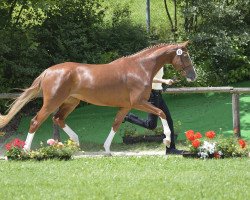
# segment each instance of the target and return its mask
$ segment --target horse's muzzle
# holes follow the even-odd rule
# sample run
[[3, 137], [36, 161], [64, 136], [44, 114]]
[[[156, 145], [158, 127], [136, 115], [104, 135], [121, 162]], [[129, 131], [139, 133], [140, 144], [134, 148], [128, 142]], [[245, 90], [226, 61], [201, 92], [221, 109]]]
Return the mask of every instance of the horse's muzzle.
[[189, 82], [194, 82], [196, 80], [197, 76], [196, 72], [195, 71], [192, 71], [188, 72], [186, 76], [186, 80]]

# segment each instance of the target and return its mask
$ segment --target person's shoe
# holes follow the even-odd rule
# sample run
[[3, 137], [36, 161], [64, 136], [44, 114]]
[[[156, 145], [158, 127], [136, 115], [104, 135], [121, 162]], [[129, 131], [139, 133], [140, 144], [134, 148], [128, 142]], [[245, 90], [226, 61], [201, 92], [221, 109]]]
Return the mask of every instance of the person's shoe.
[[180, 150], [173, 148], [167, 148], [166, 151], [166, 155], [170, 154], [177, 155], [182, 155], [184, 152], [184, 150]]
[[129, 113], [126, 115], [127, 118], [131, 118], [138, 119], [138, 116], [135, 115], [131, 113]]
[[132, 121], [129, 119], [134, 119], [132, 118], [137, 119], [139, 118], [135, 115], [131, 113], [128, 113], [125, 117], [122, 123], [126, 122], [127, 121]]

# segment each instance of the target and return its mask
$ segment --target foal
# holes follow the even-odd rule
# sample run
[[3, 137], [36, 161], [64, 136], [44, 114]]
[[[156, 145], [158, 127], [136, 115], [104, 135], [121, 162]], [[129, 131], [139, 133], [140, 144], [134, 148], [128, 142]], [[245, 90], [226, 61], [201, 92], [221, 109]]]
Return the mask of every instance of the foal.
[[110, 147], [114, 136], [127, 113], [132, 109], [137, 109], [143, 111], [152, 113], [160, 117], [166, 137], [162, 142], [169, 147], [170, 141], [170, 130], [164, 113], [159, 109], [148, 102], [150, 94], [153, 78], [159, 70], [165, 64], [172, 64], [176, 70], [181, 72], [182, 75], [186, 77], [187, 81], [194, 81], [196, 78], [196, 73], [188, 53], [187, 48], [188, 42], [178, 44], [162, 44], [150, 47], [132, 55], [118, 59], [108, 64], [84, 64], [69, 62], [55, 65], [47, 69], [38, 76], [30, 87], [26, 89], [14, 102], [11, 106], [7, 115], [0, 115], [0, 128], [5, 126], [23, 106], [42, 92], [43, 96], [43, 104], [41, 109], [31, 121], [28, 135], [26, 140], [25, 149], [30, 150], [31, 145], [35, 132], [48, 116], [52, 113], [59, 109], [53, 117], [53, 122], [61, 127], [69, 136], [73, 140], [79, 144], [78, 136], [65, 122], [66, 117], [76, 108], [80, 101], [84, 101], [93, 104], [101, 106], [111, 106], [120, 108], [113, 123], [112, 128], [104, 144], [105, 151], [110, 154]]

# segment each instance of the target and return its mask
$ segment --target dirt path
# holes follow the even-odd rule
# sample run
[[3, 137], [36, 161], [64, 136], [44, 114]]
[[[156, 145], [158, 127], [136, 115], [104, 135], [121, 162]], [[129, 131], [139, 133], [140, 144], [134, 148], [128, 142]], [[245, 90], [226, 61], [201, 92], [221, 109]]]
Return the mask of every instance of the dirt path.
[[97, 157], [114, 156], [119, 157], [119, 156], [123, 157], [121, 156], [163, 156], [165, 155], [165, 151], [134, 151], [136, 152], [128, 151], [122, 151], [124, 152], [118, 151], [120, 152], [116, 151], [110, 153], [112, 154], [108, 154], [103, 151], [98, 151], [100, 152], [80, 152], [75, 155], [74, 158], [92, 157]]
[[[83, 158], [90, 157], [107, 157], [111, 156], [120, 157], [127, 157], [134, 156], [138, 157], [145, 156], [166, 156], [164, 151], [134, 151], [136, 152], [129, 151], [125, 151], [121, 152], [115, 151], [110, 154], [108, 154], [103, 151], [98, 151], [100, 152], [78, 152], [75, 156], [74, 154], [73, 159]], [[4, 160], [4, 154], [3, 150], [0, 150], [0, 160]]]

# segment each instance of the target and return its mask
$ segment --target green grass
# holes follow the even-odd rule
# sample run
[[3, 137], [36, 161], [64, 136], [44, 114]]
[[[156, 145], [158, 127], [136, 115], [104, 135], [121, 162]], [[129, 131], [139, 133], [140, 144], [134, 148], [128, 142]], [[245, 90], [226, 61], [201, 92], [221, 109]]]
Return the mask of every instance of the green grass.
[[0, 194], [0, 199], [30, 199], [34, 200], [39, 199], [127, 199], [148, 199], [152, 200], [157, 199], [225, 199], [250, 199], [250, 182], [249, 159], [232, 159], [210, 160], [187, 159], [173, 156], [167, 157], [158, 157], [112, 157], [75, 159], [71, 161], [13, 162], [7, 162], [1, 161], [0, 176], [1, 176], [0, 183], [1, 187]]
[[[131, 18], [133, 22], [133, 23], [141, 25], [146, 27], [146, 1], [144, 0], [119, 0], [121, 1], [113, 0], [108, 0], [110, 1], [105, 1], [104, 0], [103, 5], [108, 7], [105, 20], [110, 22], [111, 18], [111, 15], [113, 11], [118, 5], [121, 6], [129, 7], [129, 9], [131, 12]], [[166, 13], [164, 3], [164, 1], [155, 0], [151, 0], [150, 6], [151, 24], [152, 29], [154, 30], [154, 27], [157, 27], [158, 31], [162, 29], [162, 30], [170, 27], [168, 27], [169, 22]], [[172, 17], [173, 15], [173, 7], [172, 2], [168, 2], [169, 9], [171, 14]]]

